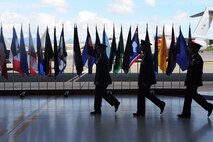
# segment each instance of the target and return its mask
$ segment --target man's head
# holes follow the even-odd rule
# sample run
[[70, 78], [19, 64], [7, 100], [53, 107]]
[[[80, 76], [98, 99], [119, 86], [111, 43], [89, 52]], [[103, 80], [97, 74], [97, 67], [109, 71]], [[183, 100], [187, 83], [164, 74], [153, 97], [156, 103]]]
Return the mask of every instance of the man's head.
[[98, 53], [101, 54], [105, 53], [106, 48], [107, 46], [103, 44], [97, 44], [97, 48], [96, 48]]
[[152, 49], [150, 47], [152, 44], [144, 40], [141, 40], [141, 48], [143, 52], [146, 52]]
[[194, 54], [198, 53], [199, 50], [202, 46], [201, 45], [194, 42], [192, 42], [190, 46], [188, 48], [190, 54]]

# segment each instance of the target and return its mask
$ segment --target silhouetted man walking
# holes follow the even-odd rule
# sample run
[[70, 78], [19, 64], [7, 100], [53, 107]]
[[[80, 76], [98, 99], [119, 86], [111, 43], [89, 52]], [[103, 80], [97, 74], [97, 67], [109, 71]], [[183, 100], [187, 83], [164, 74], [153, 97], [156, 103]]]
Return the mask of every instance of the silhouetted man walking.
[[98, 44], [97, 47], [97, 52], [99, 55], [99, 56], [96, 63], [96, 72], [94, 84], [95, 84], [95, 94], [94, 107], [94, 111], [90, 113], [92, 115], [101, 114], [101, 112], [102, 96], [110, 105], [115, 107], [115, 112], [116, 112], [120, 104], [120, 102], [112, 95], [111, 91], [106, 92], [106, 87], [107, 89], [108, 85], [112, 83], [112, 81], [109, 72], [109, 63], [108, 58], [105, 52], [106, 46], [107, 45], [102, 44]]
[[212, 104], [207, 102], [201, 95], [197, 93], [197, 89], [198, 87], [203, 85], [202, 83], [203, 65], [203, 61], [202, 57], [198, 54], [198, 52], [201, 47], [202, 46], [196, 43], [191, 43], [191, 46], [189, 47], [188, 48], [190, 56], [190, 59], [187, 71], [186, 79], [185, 80], [186, 92], [187, 94], [185, 96], [183, 109], [182, 113], [177, 115], [180, 118], [190, 118], [191, 116], [191, 107], [192, 99], [193, 99], [206, 110], [208, 111], [208, 112], [207, 116], [209, 117], [210, 116], [212, 112], [213, 106]]
[[152, 93], [150, 93], [150, 88], [152, 84], [156, 84], [156, 80], [153, 66], [153, 62], [150, 45], [152, 44], [142, 40], [141, 40], [141, 46], [144, 54], [142, 57], [142, 59], [140, 67], [140, 71], [138, 81], [138, 88], [139, 86], [137, 97], [137, 112], [132, 114], [134, 115], [132, 116], [144, 116], [145, 114], [145, 97], [152, 101], [152, 102], [160, 108], [160, 113], [162, 113], [164, 111], [165, 103], [159, 99]]

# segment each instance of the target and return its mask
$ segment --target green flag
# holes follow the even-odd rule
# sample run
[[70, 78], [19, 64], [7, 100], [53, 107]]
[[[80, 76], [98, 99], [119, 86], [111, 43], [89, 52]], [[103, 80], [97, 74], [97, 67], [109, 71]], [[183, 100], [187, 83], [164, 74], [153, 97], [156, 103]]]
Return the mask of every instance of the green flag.
[[121, 27], [120, 38], [119, 39], [118, 48], [116, 53], [116, 57], [114, 67], [114, 73], [116, 73], [117, 74], [122, 67], [122, 61], [124, 53], [124, 45], [123, 40], [122, 25]]

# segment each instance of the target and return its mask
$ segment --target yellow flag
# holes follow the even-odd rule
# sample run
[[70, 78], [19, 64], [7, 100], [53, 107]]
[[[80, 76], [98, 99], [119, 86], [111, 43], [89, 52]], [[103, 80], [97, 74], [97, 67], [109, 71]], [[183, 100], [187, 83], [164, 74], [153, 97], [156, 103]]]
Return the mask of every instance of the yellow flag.
[[167, 61], [168, 51], [166, 41], [164, 29], [164, 28], [163, 26], [163, 31], [160, 45], [159, 52], [159, 63], [160, 69], [164, 72], [166, 72], [167, 66]]

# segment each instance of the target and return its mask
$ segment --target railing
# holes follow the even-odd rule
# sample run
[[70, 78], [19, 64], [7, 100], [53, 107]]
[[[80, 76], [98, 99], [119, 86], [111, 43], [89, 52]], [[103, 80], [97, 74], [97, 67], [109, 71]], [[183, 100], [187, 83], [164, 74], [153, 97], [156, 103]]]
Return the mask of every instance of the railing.
[[[34, 76], [27, 76], [23, 77], [16, 72], [12, 71], [13, 70], [8, 71], [9, 75], [9, 80], [4, 80], [2, 76], [0, 79], [0, 90], [93, 90], [95, 87], [93, 83], [95, 74], [95, 64], [93, 70], [93, 74], [88, 74], [87, 68], [85, 67], [82, 76], [77, 76], [74, 64], [72, 60], [72, 55], [67, 56], [67, 66], [65, 72], [55, 78], [54, 75], [50, 77], [38, 75]], [[110, 72], [113, 82], [108, 88], [114, 90], [118, 89], [121, 90], [133, 89], [137, 89], [137, 85], [138, 75], [140, 67], [140, 62], [137, 62], [132, 65], [128, 74], [124, 74], [122, 70], [117, 74]], [[167, 89], [176, 88], [174, 89], [184, 88], [184, 81], [186, 73], [185, 71], [183, 72], [180, 70], [178, 64], [171, 76], [167, 76], [166, 74], [161, 72], [159, 68], [159, 74], [156, 74], [157, 84], [153, 85], [152, 88], [163, 89]], [[213, 65], [213, 61], [205, 61], [204, 64], [204, 70], [203, 68], [204, 73], [203, 77], [204, 83], [204, 87], [206, 81], [209, 85], [209, 82], [213, 81], [213, 74], [211, 74]], [[12, 65], [7, 65], [10, 66]]]

